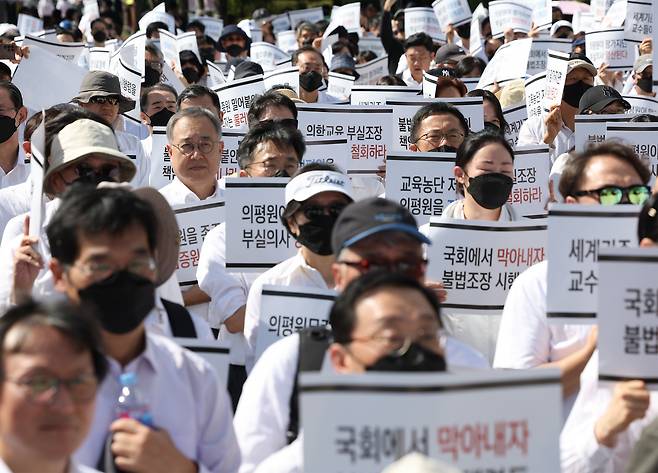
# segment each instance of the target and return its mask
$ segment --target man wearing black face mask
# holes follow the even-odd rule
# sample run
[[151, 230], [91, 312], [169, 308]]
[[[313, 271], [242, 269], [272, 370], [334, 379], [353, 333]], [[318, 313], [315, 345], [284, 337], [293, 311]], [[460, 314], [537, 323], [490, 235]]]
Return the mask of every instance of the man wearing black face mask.
[[149, 126], [151, 131], [153, 126], [166, 126], [170, 118], [175, 114], [176, 110], [177, 94], [175, 89], [167, 84], [158, 84], [152, 87], [142, 89], [140, 100], [140, 114], [143, 123]]
[[[168, 279], [175, 269], [178, 252], [178, 228], [173, 213], [164, 199], [154, 188], [142, 188], [133, 192], [123, 189], [98, 189], [88, 187], [75, 189], [63, 198], [62, 205], [47, 228], [48, 238], [53, 257], [50, 266], [58, 288], [73, 302], [95, 307], [111, 373], [99, 388], [95, 412], [95, 421], [88, 437], [76, 454], [76, 460], [89, 467], [114, 463], [117, 468], [129, 471], [158, 471], [235, 473], [240, 463], [240, 455], [231, 424], [230, 404], [225, 391], [217, 382], [210, 365], [166, 338], [153, 332], [146, 321], [155, 304], [155, 287]], [[126, 371], [136, 373], [141, 392], [160, 397], [147, 399], [154, 429], [132, 418], [116, 418], [115, 409], [119, 375]], [[185, 431], [185, 436], [169, 435]]]
[[300, 74], [300, 99], [307, 103], [331, 103], [337, 101], [324, 92], [319, 90], [324, 84], [323, 76], [326, 69], [324, 59], [320, 52], [311, 46], [304, 46], [295, 51], [292, 57], [292, 65], [298, 66]]
[[652, 85], [653, 75], [652, 54], [645, 54], [638, 57], [634, 64], [633, 73], [634, 86], [630, 94], [631, 95], [654, 97], [657, 95], [653, 90]]
[[218, 41], [218, 48], [220, 51], [225, 53], [227, 62], [237, 59], [244, 59], [247, 57], [251, 41], [247, 34], [242, 29], [235, 25], [227, 25], [222, 29], [222, 33]]
[[29, 168], [26, 164], [23, 148], [19, 146], [19, 139], [18, 126], [27, 119], [27, 110], [23, 105], [23, 98], [21, 92], [12, 82], [0, 81], [0, 189], [24, 182], [29, 174]]
[[108, 37], [107, 30], [107, 26], [105, 22], [100, 18], [92, 21], [90, 25], [91, 30], [91, 34], [93, 38], [93, 47], [104, 47], [106, 41]]

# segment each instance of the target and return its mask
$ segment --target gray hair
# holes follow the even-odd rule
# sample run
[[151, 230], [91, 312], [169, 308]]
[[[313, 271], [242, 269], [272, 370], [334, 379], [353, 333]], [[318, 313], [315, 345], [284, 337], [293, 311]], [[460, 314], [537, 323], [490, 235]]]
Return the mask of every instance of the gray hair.
[[190, 107], [185, 109], [181, 110], [171, 117], [167, 125], [166, 134], [167, 138], [170, 143], [173, 141], [173, 132], [177, 122], [181, 119], [186, 118], [196, 119], [201, 118], [207, 118], [213, 125], [220, 140], [222, 135], [221, 127], [221, 123], [217, 117], [213, 113], [206, 109], [201, 107]]

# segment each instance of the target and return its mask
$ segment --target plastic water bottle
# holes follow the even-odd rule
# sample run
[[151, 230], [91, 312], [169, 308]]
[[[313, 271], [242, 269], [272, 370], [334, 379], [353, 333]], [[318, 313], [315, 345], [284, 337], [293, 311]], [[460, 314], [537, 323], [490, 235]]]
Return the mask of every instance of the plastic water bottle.
[[137, 377], [136, 373], [128, 372], [121, 375], [119, 379], [121, 386], [121, 393], [118, 399], [116, 408], [117, 418], [132, 418], [148, 426], [153, 426], [153, 419], [148, 406], [138, 389]]

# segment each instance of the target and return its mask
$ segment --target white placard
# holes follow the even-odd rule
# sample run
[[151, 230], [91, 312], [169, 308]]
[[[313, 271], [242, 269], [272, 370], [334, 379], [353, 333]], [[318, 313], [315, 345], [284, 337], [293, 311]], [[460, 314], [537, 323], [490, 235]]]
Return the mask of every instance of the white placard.
[[655, 360], [658, 350], [658, 341], [656, 335], [656, 317], [658, 313], [658, 291], [656, 287], [655, 276], [658, 266], [658, 250], [654, 248], [620, 248], [616, 249], [602, 249], [599, 255], [598, 268], [600, 283], [597, 308], [597, 321], [599, 329], [597, 345], [599, 353], [599, 380], [616, 382], [632, 380], [643, 380], [648, 384], [658, 384], [658, 372]]
[[299, 69], [295, 66], [289, 66], [291, 67], [280, 68], [264, 73], [264, 89], [268, 90], [275, 86], [282, 85], [287, 85], [293, 88], [298, 95], [299, 93]]
[[463, 82], [462, 83], [466, 86], [468, 92], [475, 90], [480, 79], [480, 77], [463, 77], [459, 79]]
[[424, 32], [434, 39], [445, 43], [446, 37], [442, 30], [438, 20], [432, 8], [420, 7], [414, 7], [412, 8], [406, 8], [404, 11], [405, 37], [408, 38], [414, 34]]
[[571, 204], [554, 204], [549, 208], [548, 225], [548, 242], [547, 315], [549, 322], [561, 324], [579, 324], [596, 323], [598, 276], [597, 264], [599, 248], [635, 247], [637, 243], [637, 219], [640, 207], [629, 205], [606, 206]]
[[300, 388], [305, 471], [316, 473], [379, 473], [387, 466], [410, 451], [415, 451], [468, 472], [531, 472], [544, 473], [560, 471], [559, 437], [562, 426], [562, 394], [558, 370], [545, 370], [464, 372], [459, 374], [371, 373], [356, 375], [302, 373]]
[[409, 138], [411, 130], [412, 118], [419, 109], [424, 106], [438, 101], [447, 103], [456, 107], [466, 119], [469, 125], [469, 129], [474, 132], [484, 129], [483, 106], [483, 97], [463, 97], [465, 98], [447, 99], [442, 98], [430, 100], [426, 99], [406, 100], [407, 101], [393, 100], [387, 100], [387, 105], [393, 108], [393, 134], [392, 138], [391, 149], [395, 151], [405, 151], [409, 149]]
[[443, 31], [446, 31], [450, 23], [454, 28], [470, 22], [472, 16], [469, 4], [466, 0], [436, 0], [432, 3], [432, 7]]
[[575, 152], [583, 152], [589, 145], [602, 143], [605, 139], [606, 131], [606, 122], [628, 122], [628, 116], [623, 114], [607, 115], [575, 115]]
[[159, 29], [160, 37], [160, 47], [166, 64], [171, 65], [172, 63], [175, 65], [174, 69], [181, 72], [179, 53], [175, 35], [165, 30]]
[[230, 356], [230, 347], [224, 342], [213, 340], [206, 340], [190, 338], [172, 338], [175, 342], [198, 355], [208, 362], [209, 362], [217, 376], [220, 386], [228, 386], [228, 376]]
[[[45, 212], [45, 201], [43, 193], [43, 177], [45, 173], [45, 167], [47, 162], [44, 155], [45, 145], [45, 118], [43, 118], [40, 124], [34, 132], [31, 139], [30, 178], [32, 182], [32, 192], [30, 204], [30, 219], [28, 232], [29, 236], [40, 239], [42, 232], [42, 225]], [[39, 245], [43, 244], [40, 240]]]
[[297, 50], [297, 43], [295, 31], [291, 30], [287, 30], [285, 31], [281, 31], [276, 34], [277, 46], [282, 50], [287, 52], [291, 52]]
[[388, 56], [384, 55], [366, 63], [357, 65], [355, 66], [356, 71], [359, 75], [359, 77], [355, 82], [355, 84], [368, 85], [374, 85], [380, 78], [389, 74], [388, 65]]
[[335, 72], [329, 72], [328, 77], [328, 83], [327, 94], [342, 100], [349, 100], [350, 94], [355, 81], [355, 77], [350, 75], [343, 74]]
[[478, 89], [486, 89], [492, 87], [496, 81], [502, 88], [504, 83], [508, 81], [526, 77], [526, 72], [529, 56], [533, 40], [530, 38], [513, 41], [505, 44], [499, 48], [494, 56], [487, 65], [481, 76], [477, 86]]
[[195, 32], [191, 31], [179, 34], [176, 39], [178, 49], [179, 53], [183, 51], [192, 51], [196, 55], [200, 62], [202, 62], [199, 50]]
[[473, 12], [473, 15], [470, 24], [469, 47], [469, 51], [472, 56], [479, 56], [483, 51], [483, 36], [481, 30], [481, 22], [483, 19], [488, 17], [488, 11], [481, 2]]
[[264, 42], [258, 42], [256, 43], [252, 43], [250, 49], [250, 57], [252, 61], [261, 65], [264, 71], [274, 70], [277, 63], [290, 59], [290, 55], [285, 51], [272, 44]]
[[359, 39], [359, 51], [370, 51], [377, 55], [377, 59], [387, 54], [380, 38], [376, 36], [364, 36]]
[[[290, 21], [287, 13], [283, 13], [272, 18], [271, 22], [273, 27], [273, 32], [277, 35], [281, 32], [291, 29]], [[294, 34], [294, 29], [293, 32]]]
[[233, 130], [222, 130], [222, 141], [224, 142], [224, 146], [220, 160], [219, 178], [223, 178], [230, 175], [238, 173], [240, 170], [238, 159], [238, 151], [239, 145], [244, 138], [245, 132]]
[[89, 49], [89, 70], [93, 71], [97, 70], [109, 72], [110, 68], [110, 62], [111, 52], [106, 48], [98, 48], [94, 47]]
[[551, 28], [552, 22], [552, 4], [551, 0], [531, 0], [530, 5], [533, 11], [533, 16], [532, 16], [534, 28], [538, 30], [547, 30]]
[[594, 13], [590, 12], [579, 12], [574, 12], [572, 22], [574, 32], [588, 32], [594, 30], [599, 23], [595, 17]]
[[362, 173], [373, 174], [384, 161], [387, 151], [391, 144], [393, 110], [389, 107], [373, 106], [315, 105], [306, 104], [297, 106], [299, 113], [298, 118], [300, 130], [306, 139], [348, 139], [349, 151], [347, 168], [348, 174]]
[[488, 8], [491, 25], [491, 30], [493, 37], [500, 38], [504, 36], [504, 30], [511, 29], [515, 32], [529, 33], [533, 20], [533, 12], [532, 7], [523, 4], [508, 0], [497, 0], [489, 2]]
[[[32, 48], [29, 58], [23, 58], [18, 65], [12, 78], [12, 82], [22, 91], [30, 91], [23, 95], [24, 105], [28, 108], [34, 110], [46, 109], [56, 104], [67, 103], [78, 94], [81, 83], [88, 71], [41, 48]], [[44, 81], [44, 71], [48, 71], [47, 85]]]
[[638, 0], [628, 0], [627, 3], [626, 17], [624, 25], [625, 39], [635, 42], [640, 42], [647, 37], [652, 37], [653, 33], [653, 9], [651, 0], [640, 1]]
[[387, 156], [386, 165], [386, 198], [395, 201], [409, 210], [416, 220], [419, 226], [428, 223], [431, 217], [440, 217], [447, 206], [457, 198], [455, 178], [453, 172], [455, 165], [455, 153], [392, 152]]
[[658, 174], [658, 145], [656, 139], [658, 132], [658, 123], [652, 122], [622, 123], [624, 122], [606, 122], [605, 137], [606, 140], [613, 139], [624, 143], [632, 147], [637, 155], [642, 159], [651, 171], [651, 179], [649, 184], [652, 188]]
[[521, 127], [528, 117], [526, 105], [511, 106], [503, 110], [503, 115], [508, 126], [504, 129], [505, 137], [512, 147], [515, 147], [518, 141], [519, 132]]
[[169, 153], [166, 147], [168, 140], [166, 136], [166, 127], [159, 127], [153, 126], [151, 137], [152, 141], [150, 161], [150, 167], [149, 186], [159, 189], [170, 183], [174, 179], [175, 175]]
[[632, 70], [635, 59], [635, 53], [633, 49], [632, 44], [624, 39], [624, 28], [599, 31], [594, 31], [586, 33], [586, 49], [588, 58], [592, 61], [593, 65], [597, 68], [603, 63], [608, 64], [608, 70]]
[[140, 102], [141, 80], [141, 76], [139, 72], [132, 69], [124, 63], [122, 58], [119, 58], [119, 67], [117, 73], [121, 88], [121, 94], [126, 97], [132, 100], [137, 104]]
[[294, 255], [297, 251], [296, 243], [281, 222], [280, 217], [285, 207], [285, 187], [289, 178], [247, 178], [229, 177], [225, 179], [226, 217], [226, 268], [232, 272], [261, 272]]
[[335, 291], [304, 286], [287, 286], [263, 285], [261, 295], [260, 320], [259, 320], [255, 351], [255, 361], [259, 358], [266, 349], [275, 342], [283, 338], [308, 327], [323, 327], [327, 325], [330, 311], [336, 296]]
[[200, 16], [192, 18], [201, 22], [205, 27], [205, 35], [209, 36], [215, 41], [219, 41], [223, 28], [224, 24], [223, 20], [219, 18], [210, 17], [206, 16]]
[[73, 63], [77, 65], [80, 56], [85, 47], [83, 43], [62, 43], [56, 40], [48, 40], [28, 35], [24, 38], [22, 46], [30, 47], [32, 49], [36, 47], [44, 49], [50, 53], [55, 55], [65, 60]]
[[590, 11], [594, 16], [597, 22], [601, 20], [605, 17], [606, 13], [611, 6], [615, 0], [591, 0], [590, 5]]
[[225, 204], [224, 197], [219, 197], [189, 204], [179, 205], [173, 208], [179, 228], [179, 236], [180, 244], [176, 275], [180, 286], [185, 287], [197, 284], [196, 274], [202, 245], [206, 235], [213, 228], [225, 221]]
[[[161, 83], [167, 84], [171, 86], [176, 90], [177, 94], [180, 94], [185, 88], [181, 81], [173, 70], [169, 65], [165, 63], [162, 67]], [[212, 82], [213, 78], [212, 63], [208, 62], [208, 67], [209, 87]]]
[[295, 29], [298, 24], [303, 21], [307, 21], [313, 23], [324, 20], [324, 16], [323, 12], [322, 7], [311, 8], [298, 10], [293, 10], [288, 12], [288, 16], [290, 20], [290, 27]]
[[508, 200], [518, 215], [535, 218], [546, 215], [546, 207], [549, 195], [548, 186], [551, 164], [548, 146], [543, 145], [517, 147], [514, 151], [514, 184]]
[[43, 20], [23, 13], [19, 13], [17, 21], [17, 27], [21, 35], [25, 36], [31, 33], [36, 32], [43, 30]]
[[[434, 98], [436, 94], [436, 90], [438, 82], [439, 77], [432, 75], [427, 72], [423, 72], [423, 78], [422, 85], [423, 97], [428, 98]], [[452, 76], [446, 74], [440, 77], [445, 77], [449, 78]]]
[[412, 99], [418, 96], [420, 90], [406, 86], [388, 86], [354, 85], [352, 89], [351, 102], [352, 105], [386, 105], [386, 100], [405, 100], [408, 98]]
[[155, 9], [151, 11], [146, 13], [138, 22], [139, 30], [145, 32], [149, 24], [156, 22], [162, 22], [167, 24], [170, 33], [175, 34], [176, 32], [176, 27], [175, 20], [173, 16], [162, 11], [156, 11]]
[[552, 39], [533, 39], [527, 66], [527, 74], [530, 76], [535, 75], [546, 70], [547, 68], [548, 50], [559, 51], [565, 53], [570, 53], [572, 48], [572, 40], [568, 39], [550, 38]]
[[253, 100], [257, 95], [262, 95], [265, 91], [263, 76], [260, 75], [232, 81], [213, 89], [219, 97], [221, 110], [224, 114], [223, 127], [233, 129], [248, 129], [247, 114]]
[[545, 89], [546, 76], [546, 72], [543, 72], [529, 78], [525, 82], [525, 90], [526, 110], [527, 118], [536, 117], [541, 117], [542, 115]]
[[316, 162], [334, 165], [342, 172], [347, 173], [350, 150], [347, 138], [337, 139], [316, 139], [312, 138], [306, 140], [306, 151], [301, 162], [302, 166], [311, 163]]
[[549, 111], [552, 105], [559, 105], [562, 100], [563, 91], [566, 80], [569, 60], [569, 54], [561, 52], [549, 50], [548, 53], [546, 73], [544, 99], [544, 108]]
[[206, 64], [208, 68], [208, 87], [213, 89], [227, 82], [221, 68], [216, 64], [207, 60]]
[[641, 96], [635, 95], [633, 96], [623, 96], [624, 99], [630, 103], [631, 107], [626, 113], [634, 115], [641, 114], [654, 114], [658, 113], [658, 101], [655, 97]]
[[601, 22], [601, 29], [618, 28], [622, 27], [624, 23], [625, 19], [627, 15], [627, 0], [616, 0], [610, 7], [607, 12], [605, 16]]
[[516, 277], [530, 266], [544, 260], [547, 235], [545, 223], [530, 220], [511, 222], [490, 222], [436, 218], [432, 218], [430, 222], [429, 237], [433, 243], [427, 249], [428, 263], [427, 278], [434, 281], [442, 281], [448, 293], [448, 302], [442, 305], [446, 309], [477, 311], [502, 311], [508, 291]]
[[132, 35], [123, 42], [117, 51], [123, 61], [127, 66], [143, 75], [145, 64], [145, 46], [146, 36], [144, 32], [137, 32]]
[[356, 2], [338, 7], [333, 9], [331, 15], [331, 22], [325, 31], [324, 38], [331, 34], [336, 27], [341, 26], [345, 27], [349, 33], [360, 33], [360, 2]]

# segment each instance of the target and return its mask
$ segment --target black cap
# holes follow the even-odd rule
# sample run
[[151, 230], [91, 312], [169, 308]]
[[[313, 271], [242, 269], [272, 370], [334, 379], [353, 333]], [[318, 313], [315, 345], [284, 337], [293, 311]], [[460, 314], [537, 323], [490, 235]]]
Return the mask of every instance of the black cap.
[[246, 60], [236, 65], [234, 73], [234, 80], [240, 79], [253, 76], [262, 75], [264, 74], [263, 67], [259, 64], [251, 61]]
[[620, 101], [623, 105], [625, 110], [629, 110], [631, 107], [630, 103], [625, 100], [617, 90], [612, 87], [605, 85], [599, 85], [590, 88], [583, 94], [579, 102], [579, 113], [581, 114], [589, 109], [594, 113], [598, 113], [610, 104], [616, 101]]
[[417, 222], [407, 209], [393, 201], [380, 198], [369, 198], [352, 203], [345, 208], [338, 218], [334, 226], [332, 234], [332, 247], [334, 254], [338, 254], [343, 248], [349, 247], [369, 236], [384, 231], [398, 231], [406, 233], [416, 238], [419, 242], [431, 244], [430, 240], [424, 235], [418, 231]]
[[461, 47], [455, 44], [447, 44], [440, 47], [436, 53], [434, 62], [438, 64], [442, 63], [448, 60], [458, 62], [469, 54]]
[[228, 25], [223, 28], [220, 37], [217, 42], [217, 49], [222, 52], [225, 52], [221, 44], [222, 40], [232, 34], [237, 34], [243, 37], [244, 41], [245, 39], [247, 49], [250, 47], [251, 41], [250, 37], [240, 28], [236, 25]]
[[455, 78], [456, 76], [454, 69], [453, 69], [446, 67], [437, 67], [439, 68], [434, 68], [427, 71], [427, 74], [436, 77], [444, 77]]

